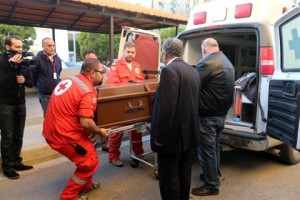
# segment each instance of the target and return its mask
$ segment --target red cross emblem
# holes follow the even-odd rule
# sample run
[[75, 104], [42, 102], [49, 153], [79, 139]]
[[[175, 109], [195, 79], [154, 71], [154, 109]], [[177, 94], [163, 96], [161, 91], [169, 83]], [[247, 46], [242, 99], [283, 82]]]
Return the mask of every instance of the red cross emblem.
[[62, 94], [68, 90], [72, 84], [72, 81], [68, 79], [61, 81], [56, 87], [54, 90], [54, 94], [57, 96], [61, 95]]

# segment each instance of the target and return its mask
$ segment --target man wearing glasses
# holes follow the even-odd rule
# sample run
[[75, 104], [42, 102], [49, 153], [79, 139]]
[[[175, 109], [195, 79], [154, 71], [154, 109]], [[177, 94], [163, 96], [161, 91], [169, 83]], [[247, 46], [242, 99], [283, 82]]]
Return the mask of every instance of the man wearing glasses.
[[100, 187], [100, 183], [93, 183], [92, 178], [96, 171], [99, 163], [98, 156], [93, 144], [89, 138], [90, 135], [95, 134], [105, 137], [108, 137], [107, 129], [99, 128], [93, 119], [97, 104], [97, 93], [94, 87], [100, 84], [106, 71], [97, 59], [87, 59], [82, 65], [80, 74], [71, 76], [61, 81], [55, 88], [51, 96], [48, 107], [43, 126], [43, 135], [48, 143], [52, 148], [68, 158], [75, 164], [77, 168], [74, 174], [67, 184], [60, 197], [62, 200], [71, 199], [84, 199], [83, 197], [89, 191]]
[[[113, 63], [108, 74], [108, 84], [116, 84], [130, 82], [142, 82], [144, 79], [142, 71], [139, 64], [134, 61], [136, 54], [136, 48], [134, 42], [126, 42], [124, 46], [123, 57], [116, 61], [116, 63]], [[109, 160], [111, 164], [117, 167], [123, 167], [123, 163], [120, 159], [120, 150], [122, 135], [122, 133], [116, 133], [109, 136]], [[142, 134], [134, 130], [131, 133], [132, 148], [135, 155], [138, 156], [142, 155], [144, 152], [142, 145]], [[145, 159], [145, 156], [140, 158]]]

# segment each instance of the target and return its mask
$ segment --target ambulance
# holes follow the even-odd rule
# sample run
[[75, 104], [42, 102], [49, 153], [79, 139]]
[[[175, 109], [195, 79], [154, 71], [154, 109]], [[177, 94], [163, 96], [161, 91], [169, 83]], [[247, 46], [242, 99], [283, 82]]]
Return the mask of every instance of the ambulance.
[[286, 1], [274, 0], [221, 0], [198, 5], [192, 11], [185, 31], [181, 32], [177, 37], [183, 41], [184, 45], [183, 59], [194, 67], [202, 57], [201, 52], [201, 44], [204, 39], [210, 37], [214, 38], [218, 41], [220, 49], [230, 60], [234, 64], [236, 80], [234, 102], [227, 115], [225, 128], [222, 133], [220, 140], [222, 150], [241, 148], [257, 151], [266, 151], [274, 153], [282, 161], [288, 164], [297, 164], [300, 160], [300, 133], [299, 129], [300, 99], [300, 4], [292, 5]]

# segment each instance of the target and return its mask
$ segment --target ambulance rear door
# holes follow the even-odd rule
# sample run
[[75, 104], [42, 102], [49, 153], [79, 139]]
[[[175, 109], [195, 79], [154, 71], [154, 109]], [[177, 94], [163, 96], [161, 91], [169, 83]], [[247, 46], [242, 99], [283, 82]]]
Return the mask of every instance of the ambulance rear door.
[[267, 134], [278, 139], [291, 146], [299, 150], [300, 150], [300, 105], [300, 2], [296, 6], [286, 13], [276, 22], [274, 27], [275, 33], [274, 41], [275, 61], [275, 71], [269, 85], [268, 113], [267, 130], [266, 129]]

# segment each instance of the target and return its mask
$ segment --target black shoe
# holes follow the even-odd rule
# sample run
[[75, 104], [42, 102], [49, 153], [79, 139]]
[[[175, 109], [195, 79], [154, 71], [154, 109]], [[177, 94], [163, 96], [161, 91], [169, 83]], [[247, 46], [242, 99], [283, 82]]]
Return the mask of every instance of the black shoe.
[[10, 170], [8, 171], [4, 171], [3, 173], [7, 178], [12, 179], [16, 179], [20, 178], [20, 175], [16, 172], [14, 170]]
[[103, 151], [108, 153], [109, 151], [109, 147], [102, 147], [102, 151]]
[[29, 170], [33, 169], [33, 166], [25, 165], [21, 163], [22, 164], [16, 165], [14, 165], [13, 168], [14, 170], [19, 171]]

